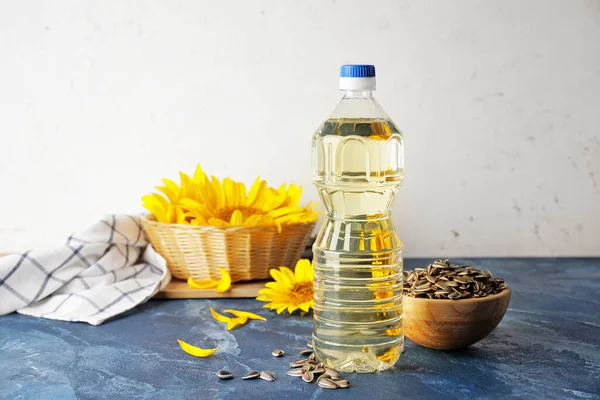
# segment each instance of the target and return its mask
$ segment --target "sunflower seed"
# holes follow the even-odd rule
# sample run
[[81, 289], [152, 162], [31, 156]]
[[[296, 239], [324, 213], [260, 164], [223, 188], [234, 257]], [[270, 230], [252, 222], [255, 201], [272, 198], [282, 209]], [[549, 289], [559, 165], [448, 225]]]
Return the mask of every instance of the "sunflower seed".
[[313, 371], [306, 371], [302, 376], [302, 380], [308, 383], [312, 382], [314, 379], [314, 374], [311, 372]]
[[313, 350], [309, 349], [307, 349], [300, 351], [299, 355], [300, 354], [302, 356], [311, 356], [309, 355], [313, 354]]
[[325, 373], [325, 369], [321, 367], [319, 368], [315, 368], [315, 369], [311, 371], [314, 375], [318, 375], [323, 374]]
[[317, 378], [317, 383], [322, 379], [328, 378], [331, 379], [330, 375], [326, 373], [323, 374], [318, 377], [320, 378]]
[[255, 379], [259, 377], [260, 376], [259, 372], [255, 371], [251, 371], [246, 374], [241, 378], [242, 380]]
[[337, 389], [338, 387], [337, 383], [331, 379], [329, 378], [323, 378], [318, 381], [318, 385], [323, 388], [328, 389]]
[[316, 360], [316, 355], [315, 353], [311, 353], [308, 358], [311, 362], [312, 361]]
[[261, 371], [260, 374], [260, 378], [264, 380], [270, 381], [274, 381], [276, 379], [273, 373], [269, 371]]
[[274, 350], [272, 353], [272, 355], [276, 357], [280, 357], [284, 355], [286, 353], [282, 350]]
[[303, 366], [305, 364], [310, 360], [304, 359], [298, 359], [296, 360], [295, 360], [290, 363], [290, 367], [294, 368]]
[[287, 371], [287, 375], [295, 377], [300, 377], [302, 376], [304, 372], [302, 369], [298, 368], [296, 369], [294, 369]]
[[216, 375], [220, 379], [226, 380], [227, 379], [231, 379], [233, 378], [233, 374], [231, 372], [224, 370], [219, 370]]
[[301, 367], [301, 370], [305, 372], [307, 371], [311, 371], [315, 369], [316, 367], [314, 365], [306, 363], [306, 364]]
[[329, 375], [331, 378], [335, 380], [342, 379], [342, 376], [336, 371], [331, 369], [325, 368], [325, 373]]
[[452, 300], [457, 299], [461, 296], [460, 293], [456, 292], [454, 292], [450, 294], [449, 293], [448, 298]]
[[307, 342], [307, 347], [311, 348], [312, 350], [313, 346], [313, 343], [311, 342]]
[[335, 382], [338, 386], [340, 388], [346, 388], [350, 386], [350, 381], [346, 380], [336, 380]]

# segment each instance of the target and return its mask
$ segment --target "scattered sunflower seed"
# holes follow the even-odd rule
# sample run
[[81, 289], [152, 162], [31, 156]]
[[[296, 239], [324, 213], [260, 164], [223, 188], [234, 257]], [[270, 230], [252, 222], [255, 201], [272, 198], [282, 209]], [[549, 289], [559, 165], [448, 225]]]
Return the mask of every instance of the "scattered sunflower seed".
[[317, 367], [311, 364], [307, 363], [301, 367], [301, 370], [306, 372], [307, 371], [311, 371], [315, 369]]
[[274, 381], [276, 379], [272, 372], [268, 371], [261, 371], [259, 377], [264, 380], [270, 381]]
[[299, 360], [295, 360], [290, 363], [290, 367], [294, 368], [299, 367], [301, 367], [309, 361], [306, 359], [297, 359]]
[[302, 369], [298, 368], [290, 370], [287, 373], [287, 375], [295, 377], [300, 377], [302, 376], [304, 372]]
[[314, 374], [311, 372], [313, 371], [307, 371], [302, 374], [302, 380], [308, 383], [312, 382], [314, 379]]
[[242, 377], [241, 379], [243, 380], [254, 379], [258, 378], [260, 376], [259, 372], [255, 371], [250, 371], [252, 372], [249, 372], [243, 376]]
[[323, 378], [318, 380], [318, 385], [323, 388], [328, 389], [336, 389], [338, 388], [338, 384], [333, 380], [329, 378]]
[[325, 373], [329, 375], [331, 379], [336, 380], [342, 379], [342, 376], [336, 371], [331, 369], [325, 368]]
[[316, 367], [316, 368], [312, 370], [312, 373], [316, 375], [323, 374], [325, 373], [325, 369], [321, 367]]
[[309, 355], [313, 354], [313, 350], [309, 349], [307, 349], [300, 351], [299, 355], [300, 354], [302, 356], [311, 356]]
[[308, 359], [312, 361], [315, 360], [316, 360], [316, 355], [315, 353], [311, 353], [308, 358]]
[[342, 388], [346, 388], [350, 386], [350, 382], [347, 380], [338, 380], [334, 382], [338, 385], [338, 387]]
[[223, 370], [219, 370], [216, 375], [220, 379], [226, 380], [227, 379], [231, 379], [233, 378], [233, 374], [231, 372]]
[[276, 357], [280, 357], [284, 355], [286, 353], [282, 350], [274, 350], [272, 353], [272, 355]]

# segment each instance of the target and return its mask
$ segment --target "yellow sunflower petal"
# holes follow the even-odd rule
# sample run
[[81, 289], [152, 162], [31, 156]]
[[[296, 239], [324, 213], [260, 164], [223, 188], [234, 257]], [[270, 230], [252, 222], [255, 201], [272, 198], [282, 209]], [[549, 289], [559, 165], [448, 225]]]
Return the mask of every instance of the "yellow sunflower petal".
[[309, 312], [309, 311], [311, 307], [311, 301], [300, 304], [300, 309], [305, 312]]
[[244, 325], [248, 320], [248, 318], [246, 317], [236, 317], [238, 318], [233, 318], [228, 321], [227, 326], [227, 330], [230, 330], [234, 328], [239, 325]]
[[230, 223], [231, 226], [238, 226], [243, 224], [243, 216], [242, 212], [238, 209], [233, 212], [231, 216]]
[[291, 305], [289, 305], [288, 308], [288, 313], [292, 313], [299, 308], [299, 307]]
[[208, 221], [209, 225], [219, 227], [226, 227], [230, 226], [229, 222], [223, 220], [215, 217], [212, 217], [208, 219]]
[[276, 282], [283, 283], [285, 283], [286, 282], [280, 270], [274, 268], [270, 270], [270, 274]]
[[287, 306], [284, 305], [284, 306], [279, 307], [277, 310], [277, 314], [281, 314], [282, 312], [286, 310]]
[[245, 311], [236, 310], [232, 309], [226, 309], [228, 310], [224, 310], [224, 312], [230, 313], [236, 316], [237, 317], [246, 317], [250, 319], [258, 320], [267, 321], [267, 319], [257, 314]]
[[218, 321], [221, 322], [225, 323], [229, 323], [229, 322], [232, 318], [222, 315], [217, 312], [211, 307], [210, 306], [210, 311], [213, 318]]
[[226, 291], [230, 289], [231, 283], [231, 278], [229, 274], [225, 269], [221, 267], [220, 269], [221, 275], [221, 279], [216, 287], [216, 291], [217, 293], [221, 293]]
[[297, 281], [303, 282], [312, 280], [312, 279], [309, 275], [311, 263], [309, 260], [305, 259], [300, 259], [297, 263], [295, 269], [295, 277]]
[[285, 268], [280, 268], [280, 270], [285, 278], [287, 283], [291, 284], [292, 286], [296, 279], [296, 278], [293, 271], [288, 268], [287, 267]]
[[198, 164], [193, 176], [192, 179], [197, 183], [204, 185], [208, 179], [202, 168], [200, 164]]
[[178, 340], [178, 342], [184, 352], [193, 356], [203, 358], [208, 356], [212, 354], [219, 349], [218, 348], [208, 349], [204, 349], [194, 346], [191, 345], [181, 340]]
[[205, 289], [212, 288], [216, 287], [219, 283], [219, 281], [215, 280], [204, 280], [196, 281], [189, 277], [187, 282], [189, 287], [197, 289]]
[[225, 195], [223, 191], [223, 187], [220, 181], [217, 177], [213, 176], [211, 176], [211, 185], [213, 189], [215, 196], [215, 206], [218, 210], [219, 209], [223, 208], [225, 205]]

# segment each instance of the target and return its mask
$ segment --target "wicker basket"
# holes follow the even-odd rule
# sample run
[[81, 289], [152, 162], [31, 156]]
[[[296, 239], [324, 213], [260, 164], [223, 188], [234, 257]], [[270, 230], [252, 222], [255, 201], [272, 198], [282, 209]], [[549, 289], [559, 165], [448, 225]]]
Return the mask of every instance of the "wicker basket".
[[293, 267], [301, 255], [315, 226], [315, 223], [283, 226], [282, 232], [278, 233], [275, 227], [233, 227], [225, 228], [209, 226], [196, 226], [160, 223], [150, 217], [141, 219], [144, 228], [154, 249], [166, 259], [168, 267], [173, 276], [180, 279], [191, 277], [197, 280], [220, 279], [220, 267], [225, 268], [229, 273], [233, 282], [269, 278], [269, 269], [281, 266]]

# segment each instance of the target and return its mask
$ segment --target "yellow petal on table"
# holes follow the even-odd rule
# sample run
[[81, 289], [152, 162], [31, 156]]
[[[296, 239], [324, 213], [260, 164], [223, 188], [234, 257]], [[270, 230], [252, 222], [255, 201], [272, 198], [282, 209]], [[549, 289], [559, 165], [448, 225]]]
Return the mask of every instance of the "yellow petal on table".
[[221, 273], [221, 279], [218, 284], [216, 288], [216, 293], [221, 293], [226, 291], [230, 289], [231, 283], [231, 278], [229, 274], [225, 269], [221, 267], [220, 269]]
[[239, 317], [235, 318], [232, 318], [228, 321], [227, 326], [227, 330], [230, 330], [234, 328], [239, 325], [244, 325], [248, 320], [248, 318], [246, 317]]
[[224, 310], [224, 312], [232, 314], [236, 316], [237, 317], [246, 317], [249, 319], [267, 321], [267, 319], [257, 314], [245, 311], [236, 310], [232, 309], [226, 309], [228, 310]]
[[202, 280], [196, 281], [189, 277], [187, 282], [189, 287], [196, 289], [205, 289], [212, 288], [216, 287], [219, 283], [219, 281], [215, 280]]
[[228, 324], [231, 319], [232, 321], [232, 318], [222, 315], [217, 312], [211, 307], [210, 310], [212, 317], [216, 320], [220, 322], [226, 323]]
[[212, 354], [219, 349], [218, 348], [208, 349], [204, 349], [194, 346], [191, 345], [181, 340], [177, 340], [180, 345], [183, 351], [193, 356], [203, 358], [208, 356]]

